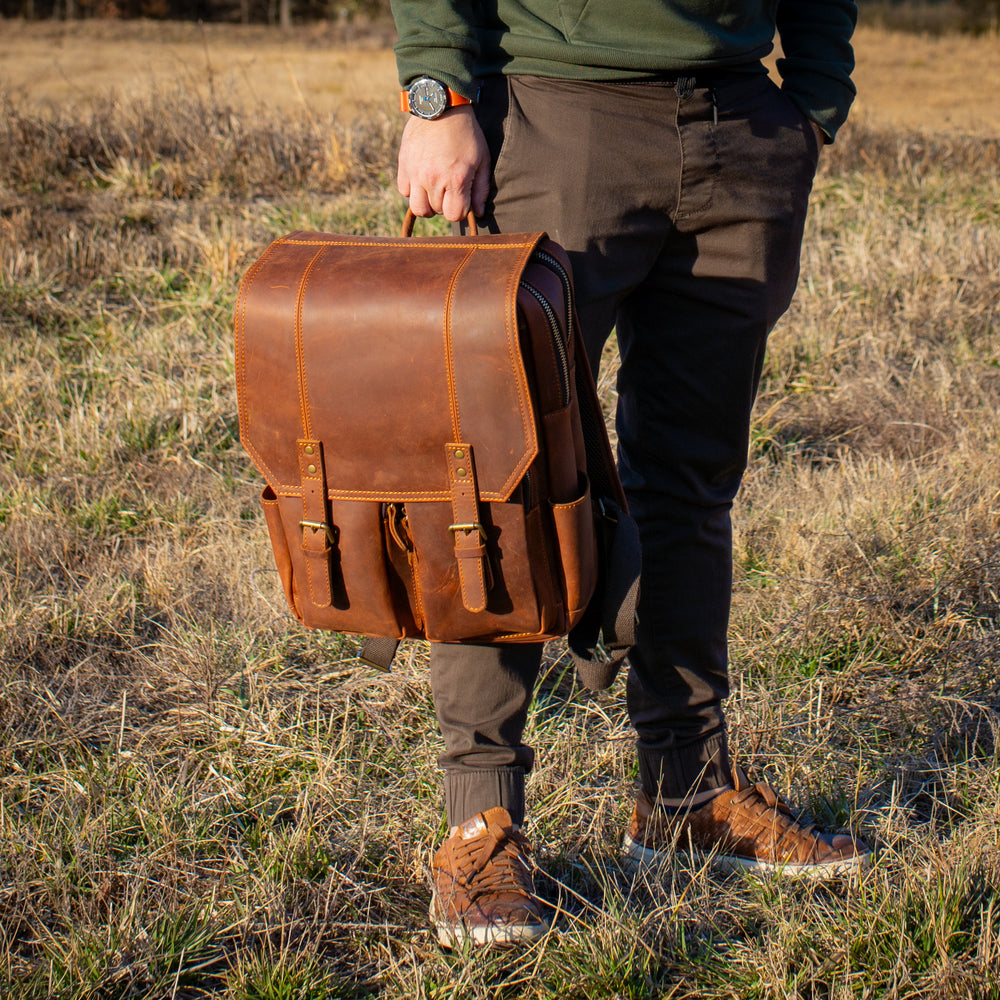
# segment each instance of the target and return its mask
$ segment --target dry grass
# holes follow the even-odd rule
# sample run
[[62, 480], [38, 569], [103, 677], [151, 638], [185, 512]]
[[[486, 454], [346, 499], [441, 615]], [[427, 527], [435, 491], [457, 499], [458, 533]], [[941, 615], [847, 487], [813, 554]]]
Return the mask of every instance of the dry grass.
[[[368, 101], [392, 112], [398, 104], [395, 62], [387, 44], [394, 38], [391, 24], [349, 26], [320, 23], [283, 32], [263, 27], [94, 21], [69, 24], [7, 21], [0, 32], [0, 87], [26, 88], [22, 104], [58, 103], [86, 108], [113, 90], [123, 99], [144, 98], [180, 86], [209, 100], [217, 91], [243, 110], [262, 102], [285, 111], [323, 116], [335, 111], [343, 120], [353, 118]], [[866, 23], [864, 6], [856, 38], [858, 111], [879, 124], [913, 130], [951, 130], [996, 136], [1000, 130], [1000, 75], [996, 71], [1000, 46], [997, 36], [896, 34]]]
[[1000, 772], [997, 765], [1000, 633], [1000, 376], [997, 140], [889, 127], [863, 114], [825, 155], [805, 248], [801, 293], [774, 336], [754, 428], [753, 464], [738, 506], [731, 718], [739, 753], [826, 825], [854, 825], [880, 849], [877, 865], [860, 883], [817, 888], [729, 879], [677, 865], [635, 882], [615, 854], [635, 778], [621, 682], [597, 698], [575, 688], [556, 644], [532, 712], [529, 738], [543, 752], [530, 782], [531, 826], [557, 931], [524, 953], [444, 954], [426, 927], [426, 856], [443, 830], [434, 757], [440, 748], [419, 644], [389, 678], [358, 668], [351, 643], [288, 622], [256, 502], [257, 478], [238, 444], [229, 317], [239, 274], [270, 237], [293, 228], [392, 233], [400, 213], [390, 182], [398, 120], [372, 112], [353, 122], [233, 104], [189, 90], [49, 112], [8, 94], [0, 119], [0, 994], [14, 998], [627, 997], [1000, 997]]
[[391, 23], [352, 27], [340, 22], [320, 23], [284, 32], [259, 26], [157, 22], [82, 21], [77, 23], [4, 21], [0, 39], [0, 86], [27, 87], [30, 102], [82, 107], [114, 90], [122, 99], [145, 98], [179, 86], [206, 99], [219, 91], [243, 108], [263, 103], [292, 112], [325, 115], [334, 110], [348, 119], [370, 102], [383, 102], [392, 111], [398, 87], [391, 45], [395, 35]]

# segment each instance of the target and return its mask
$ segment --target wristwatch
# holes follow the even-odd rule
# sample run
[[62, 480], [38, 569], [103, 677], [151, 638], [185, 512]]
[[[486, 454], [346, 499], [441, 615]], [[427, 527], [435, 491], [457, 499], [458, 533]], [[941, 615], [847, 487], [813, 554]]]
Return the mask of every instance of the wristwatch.
[[473, 103], [470, 99], [455, 92], [439, 81], [430, 77], [423, 76], [414, 80], [407, 89], [402, 90], [400, 94], [400, 110], [428, 120], [436, 119], [451, 107]]

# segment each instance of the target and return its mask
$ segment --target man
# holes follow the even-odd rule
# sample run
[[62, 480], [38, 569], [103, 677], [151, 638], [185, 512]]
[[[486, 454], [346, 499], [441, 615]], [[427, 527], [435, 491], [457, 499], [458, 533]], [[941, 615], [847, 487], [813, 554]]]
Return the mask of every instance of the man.
[[[640, 0], [625, 4], [602, 0], [392, 0], [404, 107], [411, 111], [399, 152], [398, 187], [416, 215], [462, 220], [470, 208], [490, 231], [545, 231], [569, 252], [589, 359], [596, 370], [605, 341], [614, 327], [621, 359], [616, 420], [621, 478], [641, 532], [643, 559], [638, 638], [627, 682], [628, 709], [635, 729], [641, 784], [625, 849], [640, 865], [675, 846], [730, 867], [822, 877], [863, 868], [869, 853], [862, 843], [799, 824], [766, 783], [754, 784], [729, 760], [722, 703], [729, 692], [726, 643], [732, 574], [730, 508], [747, 460], [750, 415], [769, 331], [788, 305], [795, 286], [808, 197], [821, 146], [832, 141], [853, 100], [851, 44], [857, 9], [851, 0]], [[547, 927], [525, 860], [524, 783], [534, 753], [520, 741], [541, 657], [541, 646], [436, 645], [432, 648], [431, 683], [447, 751], [441, 758], [451, 834], [434, 858], [432, 916], [442, 943], [531, 940]], [[780, 90], [760, 65], [777, 33], [783, 46]]]

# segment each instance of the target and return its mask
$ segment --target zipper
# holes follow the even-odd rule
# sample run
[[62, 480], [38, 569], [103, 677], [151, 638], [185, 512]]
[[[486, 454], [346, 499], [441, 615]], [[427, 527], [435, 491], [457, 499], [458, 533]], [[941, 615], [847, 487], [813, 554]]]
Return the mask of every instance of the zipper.
[[571, 400], [571, 392], [569, 362], [567, 349], [557, 317], [551, 305], [543, 294], [523, 279], [519, 283], [521, 288], [533, 296], [539, 304], [548, 321], [559, 368], [561, 400], [562, 407], [568, 405]]
[[414, 548], [404, 504], [392, 502], [382, 504], [382, 516], [391, 537], [399, 548], [408, 553], [412, 553]]
[[[422, 604], [417, 567], [417, 557], [407, 515], [405, 504], [398, 502], [390, 502], [381, 504], [381, 512], [384, 524], [389, 536], [401, 552], [405, 554], [410, 576], [409, 584], [403, 583], [407, 598], [416, 628], [422, 631], [424, 627], [424, 609]], [[395, 566], [397, 561], [387, 549], [390, 560]], [[397, 565], [397, 571], [402, 572]]]
[[534, 485], [531, 469], [530, 467], [525, 472], [522, 482], [523, 486], [522, 499], [525, 510], [532, 510], [535, 504]]
[[560, 261], [543, 249], [536, 249], [532, 257], [543, 264], [558, 277], [563, 287], [564, 297], [569, 328], [572, 329], [572, 323], [575, 307], [572, 283], [569, 276]]

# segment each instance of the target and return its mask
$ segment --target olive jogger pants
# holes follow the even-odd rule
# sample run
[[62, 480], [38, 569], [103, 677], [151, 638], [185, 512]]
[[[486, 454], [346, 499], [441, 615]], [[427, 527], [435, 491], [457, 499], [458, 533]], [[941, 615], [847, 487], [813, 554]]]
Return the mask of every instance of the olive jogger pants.
[[[596, 368], [606, 340], [615, 328], [620, 358], [616, 420], [619, 468], [632, 512], [639, 523], [643, 554], [638, 643], [630, 658], [626, 701], [637, 736], [641, 783], [647, 792], [673, 797], [726, 783], [730, 777], [722, 704], [729, 692], [726, 639], [732, 583], [730, 508], [746, 465], [751, 413], [769, 331], [789, 304], [798, 276], [800, 244], [819, 149], [815, 133], [803, 115], [760, 70], [714, 77], [613, 84], [502, 76], [483, 81], [477, 113], [492, 153], [494, 184], [484, 226], [496, 232], [545, 231], [568, 251], [573, 267], [579, 313], [591, 363]], [[520, 821], [524, 811], [524, 778], [535, 757], [521, 739], [542, 654], [540, 645], [435, 645], [432, 649], [432, 689], [447, 752], [442, 755], [449, 820], [453, 825], [490, 806], [503, 805]]]

